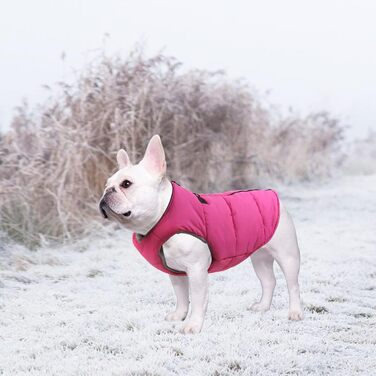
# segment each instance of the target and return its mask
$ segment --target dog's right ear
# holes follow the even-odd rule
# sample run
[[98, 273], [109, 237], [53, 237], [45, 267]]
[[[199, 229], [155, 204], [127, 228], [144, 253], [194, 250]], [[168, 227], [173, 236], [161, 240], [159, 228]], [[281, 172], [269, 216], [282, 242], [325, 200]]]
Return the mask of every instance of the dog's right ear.
[[154, 135], [150, 140], [146, 149], [145, 154], [143, 158], [140, 163], [146, 167], [149, 171], [162, 177], [166, 174], [166, 165], [164, 149], [159, 135]]
[[124, 149], [120, 149], [117, 154], [117, 161], [119, 169], [121, 169], [125, 167], [130, 166], [131, 164], [129, 157], [127, 153]]

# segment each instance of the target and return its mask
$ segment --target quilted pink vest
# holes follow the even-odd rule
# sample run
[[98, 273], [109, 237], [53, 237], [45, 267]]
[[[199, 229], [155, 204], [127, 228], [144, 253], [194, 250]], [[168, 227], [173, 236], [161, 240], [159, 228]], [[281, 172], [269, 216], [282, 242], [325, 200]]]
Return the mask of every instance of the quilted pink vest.
[[196, 194], [182, 187], [176, 183], [172, 181], [172, 195], [168, 207], [159, 221], [144, 237], [133, 233], [133, 243], [142, 256], [152, 265], [158, 269], [169, 274], [178, 275], [186, 274], [170, 268], [166, 265], [163, 253], [163, 245], [169, 238], [178, 233], [186, 233], [197, 237], [207, 244], [211, 252], [212, 262], [208, 270], [208, 273], [222, 271], [234, 266], [246, 259], [254, 252], [268, 242], [275, 232], [279, 219], [279, 200], [277, 194], [272, 190], [256, 190], [238, 191], [210, 194]]

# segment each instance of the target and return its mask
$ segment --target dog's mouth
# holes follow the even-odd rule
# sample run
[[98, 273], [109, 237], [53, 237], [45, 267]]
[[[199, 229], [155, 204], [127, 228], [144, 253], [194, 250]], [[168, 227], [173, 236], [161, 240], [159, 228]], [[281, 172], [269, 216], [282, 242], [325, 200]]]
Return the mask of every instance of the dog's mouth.
[[119, 215], [129, 218], [131, 214], [131, 211], [129, 211], [122, 213], [117, 214], [112, 210], [110, 206], [108, 206], [106, 202], [102, 199], [99, 205], [100, 211], [104, 218], [108, 219], [110, 214]]
[[108, 217], [108, 216], [104, 208], [101, 207], [100, 210], [103, 216], [103, 217], [107, 219]]
[[106, 210], [105, 210], [107, 206], [106, 202], [102, 199], [100, 202], [99, 207], [101, 213], [103, 217], [107, 219], [108, 217]]

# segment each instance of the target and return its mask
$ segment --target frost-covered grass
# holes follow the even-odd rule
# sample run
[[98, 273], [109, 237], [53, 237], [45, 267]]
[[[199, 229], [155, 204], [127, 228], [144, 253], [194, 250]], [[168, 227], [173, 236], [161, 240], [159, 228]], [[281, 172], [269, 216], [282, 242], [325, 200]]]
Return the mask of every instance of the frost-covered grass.
[[296, 221], [302, 254], [302, 264], [300, 280], [305, 309], [305, 321], [290, 323], [287, 319], [287, 293], [281, 273], [277, 270], [278, 283], [271, 312], [263, 314], [251, 312], [247, 308], [258, 298], [260, 287], [249, 262], [225, 272], [211, 275], [210, 299], [207, 317], [202, 334], [186, 337], [178, 332], [180, 325], [162, 321], [165, 314], [173, 308], [174, 301], [168, 277], [147, 265], [131, 246], [129, 233], [121, 231], [84, 240], [74, 246], [57, 249], [44, 248], [34, 252], [13, 246], [0, 248], [0, 375], [240, 375], [301, 374], [372, 375], [376, 368], [376, 175], [367, 177], [347, 178], [318, 187], [307, 186], [285, 188], [280, 191]]

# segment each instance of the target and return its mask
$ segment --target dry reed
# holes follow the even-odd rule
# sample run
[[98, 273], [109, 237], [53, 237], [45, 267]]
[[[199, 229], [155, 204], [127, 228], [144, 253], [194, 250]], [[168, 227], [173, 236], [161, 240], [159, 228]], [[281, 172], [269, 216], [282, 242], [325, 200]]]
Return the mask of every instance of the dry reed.
[[39, 244], [43, 238], [61, 241], [81, 236], [92, 229], [93, 219], [99, 218], [97, 204], [106, 179], [115, 168], [115, 152], [124, 146], [134, 163], [139, 159], [149, 138], [156, 133], [161, 135], [166, 151], [169, 175], [174, 179], [197, 191], [213, 191], [244, 187], [274, 180], [285, 181], [303, 180], [328, 175], [333, 162], [333, 151], [341, 138], [341, 126], [326, 113], [313, 114], [305, 118], [293, 116], [281, 119], [274, 111], [265, 107], [243, 81], [229, 81], [224, 73], [198, 70], [179, 72], [180, 64], [174, 59], [160, 55], [146, 59], [141, 52], [135, 51], [126, 59], [104, 57], [87, 67], [74, 85], [59, 83], [59, 94], [39, 107], [38, 111], [30, 112], [25, 104], [21, 106], [13, 120], [11, 130], [0, 138], [0, 229], [13, 239], [31, 247]]

